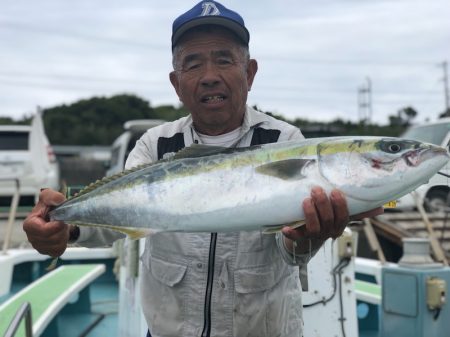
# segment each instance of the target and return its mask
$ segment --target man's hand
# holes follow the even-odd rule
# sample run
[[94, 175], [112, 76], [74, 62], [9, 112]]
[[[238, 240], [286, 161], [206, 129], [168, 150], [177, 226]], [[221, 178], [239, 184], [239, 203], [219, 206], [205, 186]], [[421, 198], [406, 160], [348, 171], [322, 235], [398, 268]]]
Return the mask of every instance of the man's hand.
[[[383, 213], [383, 208], [380, 207], [370, 211], [355, 215], [350, 218], [346, 201], [344, 196], [340, 191], [336, 189], [332, 191], [329, 198], [322, 188], [318, 187], [314, 187], [311, 192], [311, 197], [304, 200], [302, 204], [305, 216], [305, 225], [295, 229], [284, 227], [282, 231], [286, 238], [286, 245], [288, 249], [293, 250], [293, 241], [300, 243], [296, 249], [297, 254], [307, 253], [310, 248], [313, 249], [318, 248], [323, 242], [329, 238], [335, 239], [342, 235], [345, 228], [350, 220], [357, 220], [362, 218], [375, 216]], [[311, 240], [311, 246], [303, 242]]]
[[39, 253], [49, 255], [53, 257], [57, 257], [63, 254], [67, 246], [69, 238], [69, 226], [63, 222], [59, 221], [49, 221], [48, 213], [53, 207], [62, 203], [65, 199], [64, 195], [51, 189], [45, 189], [40, 193], [38, 202], [24, 221], [23, 228], [27, 236], [29, 241], [32, 245]]

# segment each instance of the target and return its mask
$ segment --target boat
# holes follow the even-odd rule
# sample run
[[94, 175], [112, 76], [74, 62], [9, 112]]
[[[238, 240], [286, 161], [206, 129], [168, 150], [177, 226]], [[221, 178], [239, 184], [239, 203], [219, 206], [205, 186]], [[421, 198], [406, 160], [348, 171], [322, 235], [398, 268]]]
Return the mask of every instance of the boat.
[[0, 336], [34, 336], [63, 337], [88, 336], [92, 337], [109, 336], [117, 336], [118, 298], [119, 285], [114, 272], [114, 266], [116, 259], [116, 254], [112, 248], [98, 248], [94, 249], [80, 248], [68, 248], [58, 263], [57, 267], [51, 271], [47, 270], [51, 263], [51, 258], [40, 254], [31, 248], [13, 248], [0, 255], [0, 269], [2, 275], [0, 279]]

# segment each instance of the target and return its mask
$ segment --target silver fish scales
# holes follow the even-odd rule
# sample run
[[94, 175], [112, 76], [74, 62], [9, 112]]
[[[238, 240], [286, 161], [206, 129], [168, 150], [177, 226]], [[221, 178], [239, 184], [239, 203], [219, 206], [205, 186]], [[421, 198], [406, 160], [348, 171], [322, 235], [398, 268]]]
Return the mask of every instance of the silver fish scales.
[[351, 215], [372, 209], [406, 194], [425, 182], [448, 162], [449, 157], [446, 150], [438, 146], [405, 139], [381, 137], [332, 137], [291, 141], [237, 149], [226, 149], [197, 145], [184, 149], [170, 159], [134, 169], [118, 176], [104, 179], [59, 206], [50, 213], [51, 219], [79, 225], [109, 228], [123, 232], [134, 238], [141, 237], [157, 231], [218, 232], [262, 229], [267, 232], [279, 230], [283, 225], [300, 226], [305, 216], [300, 206], [303, 199], [309, 196], [312, 186], [320, 186], [328, 192], [337, 187], [344, 193]]

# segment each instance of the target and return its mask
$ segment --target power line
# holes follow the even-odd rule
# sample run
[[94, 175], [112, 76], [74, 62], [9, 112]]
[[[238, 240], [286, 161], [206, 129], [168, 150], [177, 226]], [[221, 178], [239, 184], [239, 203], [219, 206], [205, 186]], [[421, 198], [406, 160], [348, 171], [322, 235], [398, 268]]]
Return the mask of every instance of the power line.
[[[323, 92], [340, 94], [341, 93], [349, 93], [354, 94], [354, 88], [342, 87], [337, 88], [335, 87], [325, 86], [321, 87], [308, 85], [302, 86], [298, 84], [290, 86], [281, 86], [274, 83], [267, 85], [255, 83], [253, 87], [260, 89], [273, 91], [276, 90], [281, 90], [285, 92], [293, 92], [297, 94], [314, 92], [323, 93]], [[441, 94], [440, 90], [406, 90], [397, 88], [393, 89], [386, 88], [384, 89], [377, 89], [377, 94], [407, 95], [424, 96], [440, 96]], [[329, 81], [323, 81], [328, 84], [329, 84]]]
[[[36, 84], [35, 79], [39, 80], [52, 81], [77, 82], [82, 81], [84, 84], [88, 82], [96, 82], [113, 84], [149, 85], [168, 85], [168, 81], [164, 80], [148, 80], [119, 77], [85, 76], [79, 75], [30, 73], [11, 71], [5, 71], [0, 69], [0, 82], [18, 84], [23, 83], [27, 85], [31, 85]], [[275, 84], [267, 85], [261, 85], [256, 83], [255, 86], [261, 90], [282, 91], [287, 93], [292, 92], [297, 94], [312, 93], [321, 93], [326, 92], [329, 94], [354, 93], [354, 89], [337, 87], [331, 88], [328, 86], [321, 87], [308, 85], [306, 86], [295, 85], [289, 86], [280, 86]], [[437, 90], [432, 91], [430, 90], [413, 90], [391, 89], [388, 88], [384, 89], [377, 89], [377, 94], [393, 95], [400, 96], [398, 95], [406, 96], [410, 95], [419, 96], [437, 96], [442, 94]]]
[[54, 27], [54, 28], [25, 24], [27, 23], [0, 21], [0, 28], [3, 28], [24, 31], [28, 33], [49, 35], [58, 36], [65, 38], [72, 38], [98, 42], [128, 46], [152, 48], [152, 50], [158, 50], [158, 49], [166, 51], [169, 49], [168, 45], [147, 43], [139, 41], [135, 41], [127, 39], [113, 38], [101, 36], [92, 35], [71, 31], [67, 31], [61, 30], [61, 27]]
[[407, 67], [420, 65], [429, 67], [435, 65], [435, 62], [422, 60], [392, 60], [384, 61], [386, 60], [356, 59], [321, 59], [319, 58], [309, 59], [298, 57], [293, 57], [266, 55], [263, 54], [255, 56], [259, 59], [280, 62], [284, 62], [312, 64], [327, 65], [334, 66], [334, 65], [357, 66], [365, 66], [369, 65], [378, 66], [382, 66]]
[[[355, 101], [354, 90], [352, 95], [338, 96], [331, 96], [327, 93], [317, 94], [312, 96], [310, 95], [291, 95], [287, 96], [278, 94], [272, 94], [269, 99], [266, 95], [252, 95], [250, 99], [254, 100], [258, 99], [263, 100], [279, 101], [300, 102], [316, 102], [329, 104], [332, 103], [341, 103], [348, 104], [353, 106]], [[376, 103], [377, 106], [382, 105], [402, 105], [402, 106], [410, 104], [425, 104], [429, 105], [431, 100], [427, 99], [414, 99], [414, 100], [406, 98], [405, 99], [395, 98], [386, 98], [377, 96]]]
[[[1, 21], [0, 28], [18, 30], [24, 31], [28, 33], [60, 36], [66, 38], [72, 38], [119, 45], [150, 48], [153, 50], [159, 50], [168, 51], [168, 45], [164, 44], [155, 44], [127, 39], [116, 38], [94, 35], [71, 31], [61, 30], [61, 27], [46, 27], [35, 25], [31, 25], [23, 22]], [[422, 60], [391, 60], [351, 59], [322, 59], [318, 58], [310, 59], [298, 57], [288, 57], [284, 56], [260, 54], [256, 56], [261, 60], [268, 60], [285, 63], [291, 63], [327, 66], [334, 66], [338, 65], [345, 66], [364, 66], [401, 67], [407, 67], [420, 65], [425, 66], [430, 66], [435, 65], [435, 62]]]
[[63, 90], [66, 91], [74, 90], [81, 91], [92, 92], [94, 88], [83, 85], [79, 84], [80, 85], [75, 85], [67, 84], [63, 85], [56, 83], [29, 82], [25, 81], [6, 80], [2, 79], [4, 80], [0, 80], [0, 85], [4, 85], [21, 87], [25, 87], [37, 89]]
[[[91, 86], [95, 83], [88, 83], [91, 85], [66, 83], [62, 84], [58, 83], [38, 82], [26, 81], [20, 80], [0, 79], [0, 85], [4, 85], [11, 86], [31, 88], [45, 90], [81, 91], [86, 92], [90, 92], [99, 90], [104, 91], [112, 90], [111, 86], [106, 87], [102, 86]], [[332, 90], [317, 90], [313, 91], [303, 90], [298, 90], [295, 95], [285, 95], [273, 94], [276, 90], [271, 90], [272, 94], [271, 99], [278, 100], [289, 100], [293, 101], [304, 100], [310, 101], [347, 102], [355, 101], [350, 95], [342, 96], [340, 91], [337, 89], [336, 91]], [[384, 98], [381, 96], [377, 96], [377, 105], [388, 104], [406, 104], [405, 100], [407, 101], [409, 96], [405, 94], [401, 95], [405, 97], [403, 101], [398, 98]], [[122, 85], [123, 83], [112, 81], [108, 84], [110, 84], [119, 91], [130, 91], [131, 89]], [[167, 90], [171, 90], [169, 85], [167, 83]], [[420, 100], [414, 99], [414, 102], [422, 102]], [[429, 99], [423, 102], [430, 103]], [[149, 91], [148, 86], [144, 90]], [[391, 94], [398, 96], [395, 92]], [[157, 89], [162, 87], [157, 85]], [[376, 92], [380, 95], [379, 91]], [[285, 93], [284, 89], [282, 92]], [[141, 84], [136, 85], [141, 86]]]
[[116, 82], [134, 84], [140, 85], [141, 84], [149, 85], [152, 84], [158, 84], [169, 83], [162, 81], [156, 81], [136, 79], [127, 78], [119, 77], [104, 77], [76, 75], [66, 74], [47, 74], [37, 73], [4, 71], [0, 70], [0, 77], [12, 77], [15, 79], [16, 77], [27, 78], [36, 78], [41, 79], [71, 81], [108, 82]]

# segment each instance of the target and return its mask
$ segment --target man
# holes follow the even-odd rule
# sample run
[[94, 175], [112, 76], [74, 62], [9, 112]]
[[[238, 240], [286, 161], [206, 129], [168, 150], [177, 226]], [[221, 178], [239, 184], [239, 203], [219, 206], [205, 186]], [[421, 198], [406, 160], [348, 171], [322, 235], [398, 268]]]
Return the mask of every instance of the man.
[[[328, 197], [321, 188], [313, 188], [310, 197], [298, 205], [304, 209], [307, 225], [295, 230], [286, 227], [277, 235], [264, 235], [259, 232], [218, 233], [159, 233], [148, 237], [142, 258], [141, 293], [143, 311], [152, 337], [183, 336], [302, 336], [302, 316], [301, 287], [298, 265], [304, 270], [308, 261], [326, 239], [340, 237], [349, 219], [345, 198], [337, 189]], [[170, 74], [170, 80], [179, 98], [190, 112], [190, 116], [150, 129], [137, 143], [125, 164], [129, 168], [144, 163], [153, 162], [194, 143], [231, 147], [239, 147], [304, 138], [297, 128], [258, 112], [245, 104], [258, 68], [256, 60], [250, 58], [248, 48], [249, 34], [240, 15], [213, 1], [202, 1], [174, 21], [172, 43], [174, 69]], [[48, 210], [65, 199], [62, 195], [50, 190], [43, 190], [38, 203], [23, 224], [31, 244], [41, 253], [57, 256], [62, 254], [70, 241], [89, 247], [107, 244], [123, 236], [112, 232], [77, 227], [58, 222], [46, 222]], [[378, 214], [381, 210], [374, 210], [370, 215]]]

